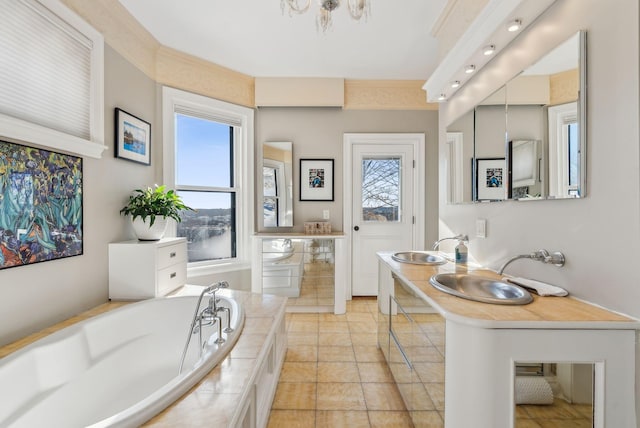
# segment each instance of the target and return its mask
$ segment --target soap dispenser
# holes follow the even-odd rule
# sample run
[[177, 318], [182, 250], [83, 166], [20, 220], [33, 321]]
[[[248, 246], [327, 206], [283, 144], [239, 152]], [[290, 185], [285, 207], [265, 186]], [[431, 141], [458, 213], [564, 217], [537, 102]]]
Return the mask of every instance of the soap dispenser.
[[464, 240], [459, 240], [458, 243], [455, 248], [455, 263], [458, 264], [465, 264], [467, 263], [468, 255], [468, 249], [466, 245]]

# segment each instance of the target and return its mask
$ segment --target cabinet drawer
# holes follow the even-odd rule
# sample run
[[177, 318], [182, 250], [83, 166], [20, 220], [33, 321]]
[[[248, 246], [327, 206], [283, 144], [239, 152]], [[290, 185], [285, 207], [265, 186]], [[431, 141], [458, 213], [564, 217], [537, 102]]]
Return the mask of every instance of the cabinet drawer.
[[157, 248], [156, 258], [157, 262], [157, 268], [162, 269], [171, 265], [178, 263], [186, 262], [187, 258], [187, 246], [186, 242], [180, 242], [172, 245], [162, 246]]
[[156, 296], [163, 296], [186, 283], [186, 263], [178, 263], [157, 271], [157, 281]]

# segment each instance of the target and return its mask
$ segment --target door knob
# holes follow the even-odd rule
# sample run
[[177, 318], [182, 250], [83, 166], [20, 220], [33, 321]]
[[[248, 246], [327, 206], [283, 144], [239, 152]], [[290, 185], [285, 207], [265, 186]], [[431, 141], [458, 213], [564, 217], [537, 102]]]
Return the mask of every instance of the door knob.
[[359, 226], [354, 226], [354, 230], [357, 231], [359, 230]]

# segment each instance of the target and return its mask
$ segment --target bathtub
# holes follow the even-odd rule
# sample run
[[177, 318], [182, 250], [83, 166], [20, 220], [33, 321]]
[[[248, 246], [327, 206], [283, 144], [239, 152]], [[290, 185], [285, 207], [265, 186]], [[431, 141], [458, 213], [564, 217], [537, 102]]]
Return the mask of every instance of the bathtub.
[[[187, 391], [223, 359], [233, 346], [241, 332], [244, 320], [243, 308], [233, 299], [222, 297], [220, 304], [230, 308], [232, 333], [222, 333], [227, 342], [220, 345], [213, 343], [217, 337], [217, 328], [213, 326], [203, 327], [203, 338], [207, 338], [200, 357], [198, 334], [192, 335], [182, 372], [178, 374], [181, 359], [197, 301], [197, 296], [178, 297], [153, 299], [130, 304], [58, 331], [0, 360], [0, 427], [29, 427], [44, 426], [67, 427], [131, 427], [140, 425], [161, 411]], [[208, 303], [208, 297], [203, 299], [202, 308]], [[222, 326], [226, 326], [225, 314]]]

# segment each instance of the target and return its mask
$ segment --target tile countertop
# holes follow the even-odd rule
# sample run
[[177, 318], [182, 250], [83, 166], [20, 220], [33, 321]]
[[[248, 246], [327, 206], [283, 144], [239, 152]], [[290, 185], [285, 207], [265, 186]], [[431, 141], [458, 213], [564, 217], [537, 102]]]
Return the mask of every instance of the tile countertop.
[[[429, 283], [429, 278], [434, 274], [446, 272], [456, 272], [455, 264], [451, 262], [438, 266], [429, 266], [401, 263], [392, 259], [393, 252], [378, 252], [379, 259], [386, 264], [393, 273], [429, 304], [448, 320], [484, 328], [523, 328], [566, 329], [640, 329], [640, 321], [608, 310], [572, 297], [541, 297], [532, 293], [533, 302], [526, 305], [502, 305], [477, 302], [453, 296], [438, 290]], [[469, 264], [467, 271], [493, 278], [501, 278], [498, 274], [490, 270]]]
[[[246, 388], [262, 355], [266, 353], [266, 345], [270, 335], [275, 330], [274, 321], [285, 311], [286, 298], [273, 295], [264, 295], [228, 289], [219, 292], [220, 295], [233, 297], [244, 305], [245, 319], [243, 330], [234, 347], [224, 360], [208, 373], [193, 388], [148, 422], [143, 426], [164, 427], [209, 426], [228, 426], [243, 395], [247, 393]], [[72, 318], [0, 348], [0, 358], [5, 356], [41, 338], [61, 329], [86, 319], [122, 306], [129, 302], [108, 302]], [[187, 285], [171, 295], [198, 295], [197, 289]]]

